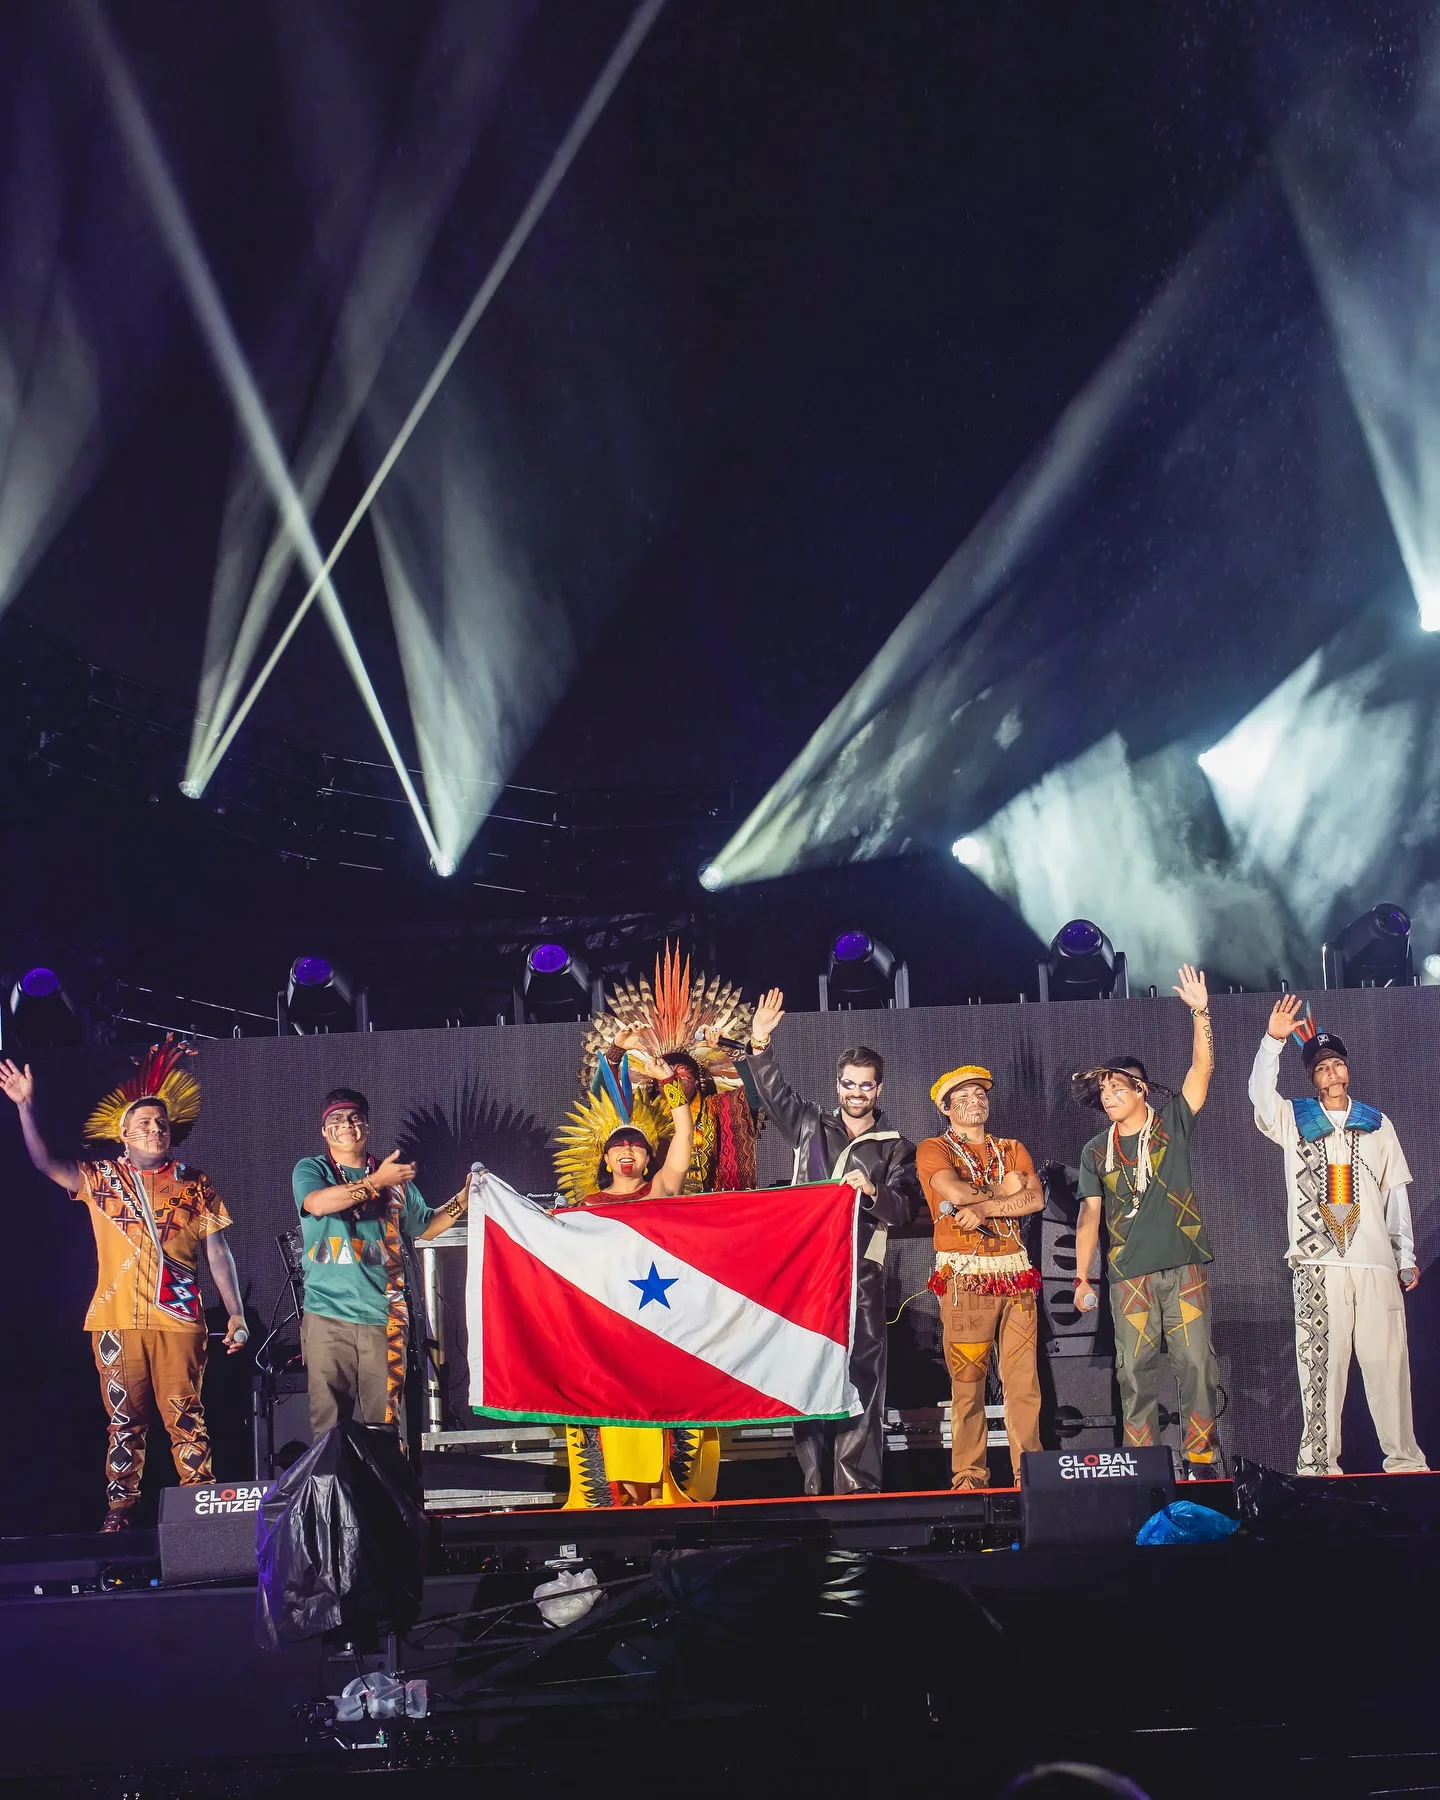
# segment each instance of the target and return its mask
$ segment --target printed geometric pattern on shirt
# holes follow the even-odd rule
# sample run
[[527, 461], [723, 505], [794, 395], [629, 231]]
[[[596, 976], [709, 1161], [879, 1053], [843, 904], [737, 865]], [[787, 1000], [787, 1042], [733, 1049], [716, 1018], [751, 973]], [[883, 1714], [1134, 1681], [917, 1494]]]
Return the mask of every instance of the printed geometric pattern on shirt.
[[1167, 1192], [1177, 1228], [1193, 1242], [1197, 1241], [1202, 1225], [1193, 1190], [1188, 1189], [1181, 1193]]
[[1297, 1362], [1300, 1373], [1303, 1427], [1298, 1467], [1321, 1474], [1329, 1470], [1328, 1426], [1327, 1422], [1328, 1398], [1329, 1319], [1323, 1266], [1301, 1263], [1293, 1269]]
[[1296, 1147], [1300, 1165], [1296, 1173], [1296, 1188], [1300, 1197], [1296, 1210], [1298, 1259], [1314, 1262], [1329, 1255], [1336, 1246], [1325, 1220], [1323, 1207], [1328, 1191], [1328, 1164], [1323, 1145], [1300, 1139]]
[[1192, 1265], [1183, 1271], [1178, 1293], [1179, 1320], [1166, 1329], [1167, 1340], [1176, 1337], [1189, 1348], [1192, 1325], [1202, 1342], [1208, 1332], [1205, 1323], [1208, 1306], [1208, 1291], [1206, 1275], [1203, 1267]]

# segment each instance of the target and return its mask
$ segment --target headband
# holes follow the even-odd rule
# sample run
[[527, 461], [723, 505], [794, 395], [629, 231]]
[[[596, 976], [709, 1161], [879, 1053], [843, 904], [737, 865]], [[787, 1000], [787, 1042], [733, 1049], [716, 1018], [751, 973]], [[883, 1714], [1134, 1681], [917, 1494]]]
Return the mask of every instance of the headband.
[[370, 1117], [368, 1111], [351, 1100], [333, 1101], [323, 1109], [320, 1123], [323, 1130], [326, 1121], [332, 1112], [340, 1110], [349, 1110], [357, 1112], [368, 1122]]

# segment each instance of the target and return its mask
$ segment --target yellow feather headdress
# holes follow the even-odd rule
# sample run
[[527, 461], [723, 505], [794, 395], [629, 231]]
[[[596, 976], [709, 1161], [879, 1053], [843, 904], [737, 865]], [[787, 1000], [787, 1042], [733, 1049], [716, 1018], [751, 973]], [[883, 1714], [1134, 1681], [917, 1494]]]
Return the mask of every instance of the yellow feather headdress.
[[558, 1189], [569, 1204], [576, 1204], [595, 1191], [604, 1145], [613, 1133], [628, 1124], [640, 1129], [660, 1155], [675, 1129], [661, 1095], [638, 1090], [633, 1097], [630, 1118], [625, 1117], [608, 1093], [586, 1094], [558, 1130], [555, 1163]]
[[158, 1101], [164, 1105], [170, 1121], [173, 1139], [178, 1142], [201, 1115], [201, 1091], [197, 1080], [183, 1065], [184, 1059], [196, 1054], [192, 1047], [175, 1041], [173, 1034], [134, 1061], [137, 1072], [103, 1098], [85, 1121], [84, 1136], [88, 1141], [120, 1143], [125, 1115], [141, 1101]]

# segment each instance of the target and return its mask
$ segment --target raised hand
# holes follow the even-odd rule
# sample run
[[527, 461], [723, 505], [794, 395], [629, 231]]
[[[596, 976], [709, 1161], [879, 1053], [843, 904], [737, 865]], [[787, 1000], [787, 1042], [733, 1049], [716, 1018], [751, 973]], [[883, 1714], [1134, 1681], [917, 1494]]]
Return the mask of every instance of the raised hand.
[[783, 992], [778, 988], [773, 988], [761, 996], [754, 1013], [751, 1026], [752, 1039], [768, 1038], [784, 1018]]
[[398, 1149], [393, 1151], [378, 1165], [371, 1178], [376, 1185], [382, 1187], [400, 1187], [414, 1179], [416, 1172], [416, 1163], [401, 1161], [401, 1154]]
[[1296, 1027], [1305, 1003], [1299, 995], [1288, 994], [1282, 996], [1273, 1007], [1267, 1025], [1267, 1035], [1283, 1042]]
[[22, 1069], [10, 1060], [0, 1060], [0, 1091], [18, 1106], [26, 1104], [33, 1100], [34, 1090], [34, 1081], [29, 1064]]
[[1179, 979], [1173, 990], [1191, 1010], [1202, 1010], [1208, 1006], [1208, 994], [1204, 973], [1187, 964], [1179, 969]]
[[632, 1049], [628, 1052], [632, 1073], [646, 1079], [662, 1084], [675, 1078], [674, 1069], [669, 1063], [638, 1049]]

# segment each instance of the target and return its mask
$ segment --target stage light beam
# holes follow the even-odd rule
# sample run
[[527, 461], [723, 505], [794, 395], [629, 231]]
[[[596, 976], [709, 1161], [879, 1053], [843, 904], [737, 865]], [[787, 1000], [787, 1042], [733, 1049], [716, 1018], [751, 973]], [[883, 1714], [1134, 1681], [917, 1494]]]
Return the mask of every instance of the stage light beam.
[[[341, 455], [370, 399], [475, 144], [500, 87], [522, 21], [518, 0], [504, 0], [476, 19], [471, 0], [437, 0], [423, 53], [414, 68], [385, 177], [367, 201], [368, 222], [343, 304], [327, 338], [332, 347], [291, 462], [297, 486], [312, 518], [323, 499]], [[187, 757], [186, 778], [199, 784], [208, 750], [239, 699], [295, 558], [290, 537], [273, 525], [254, 466], [246, 462], [235, 474], [223, 516], [196, 713]], [[304, 44], [284, 47], [293, 60], [321, 67], [326, 85], [342, 84], [345, 70], [321, 52], [328, 28], [318, 11], [286, 13], [282, 21]], [[354, 151], [326, 134], [325, 152], [351, 167]], [[317, 238], [336, 238], [333, 215], [317, 223]], [[357, 167], [354, 179], [366, 191], [371, 186]]]
[[207, 780], [224, 755], [313, 602], [324, 595], [327, 578], [364, 518], [534, 229], [663, 8], [666, 0], [642, 0], [577, 114], [545, 172], [386, 452], [381, 458], [366, 489], [323, 560], [312, 572], [310, 585], [259, 672], [205, 759], [203, 780]]
[[[405, 766], [332, 583], [260, 393], [117, 38], [93, 0], [74, 0], [110, 99], [119, 133], [176, 269], [215, 366], [228, 393], [257, 464], [271, 490], [282, 523], [313, 579], [312, 587], [393, 766], [432, 858], [441, 854], [427, 815]], [[203, 791], [215, 765], [211, 763], [202, 775], [187, 777]]]

